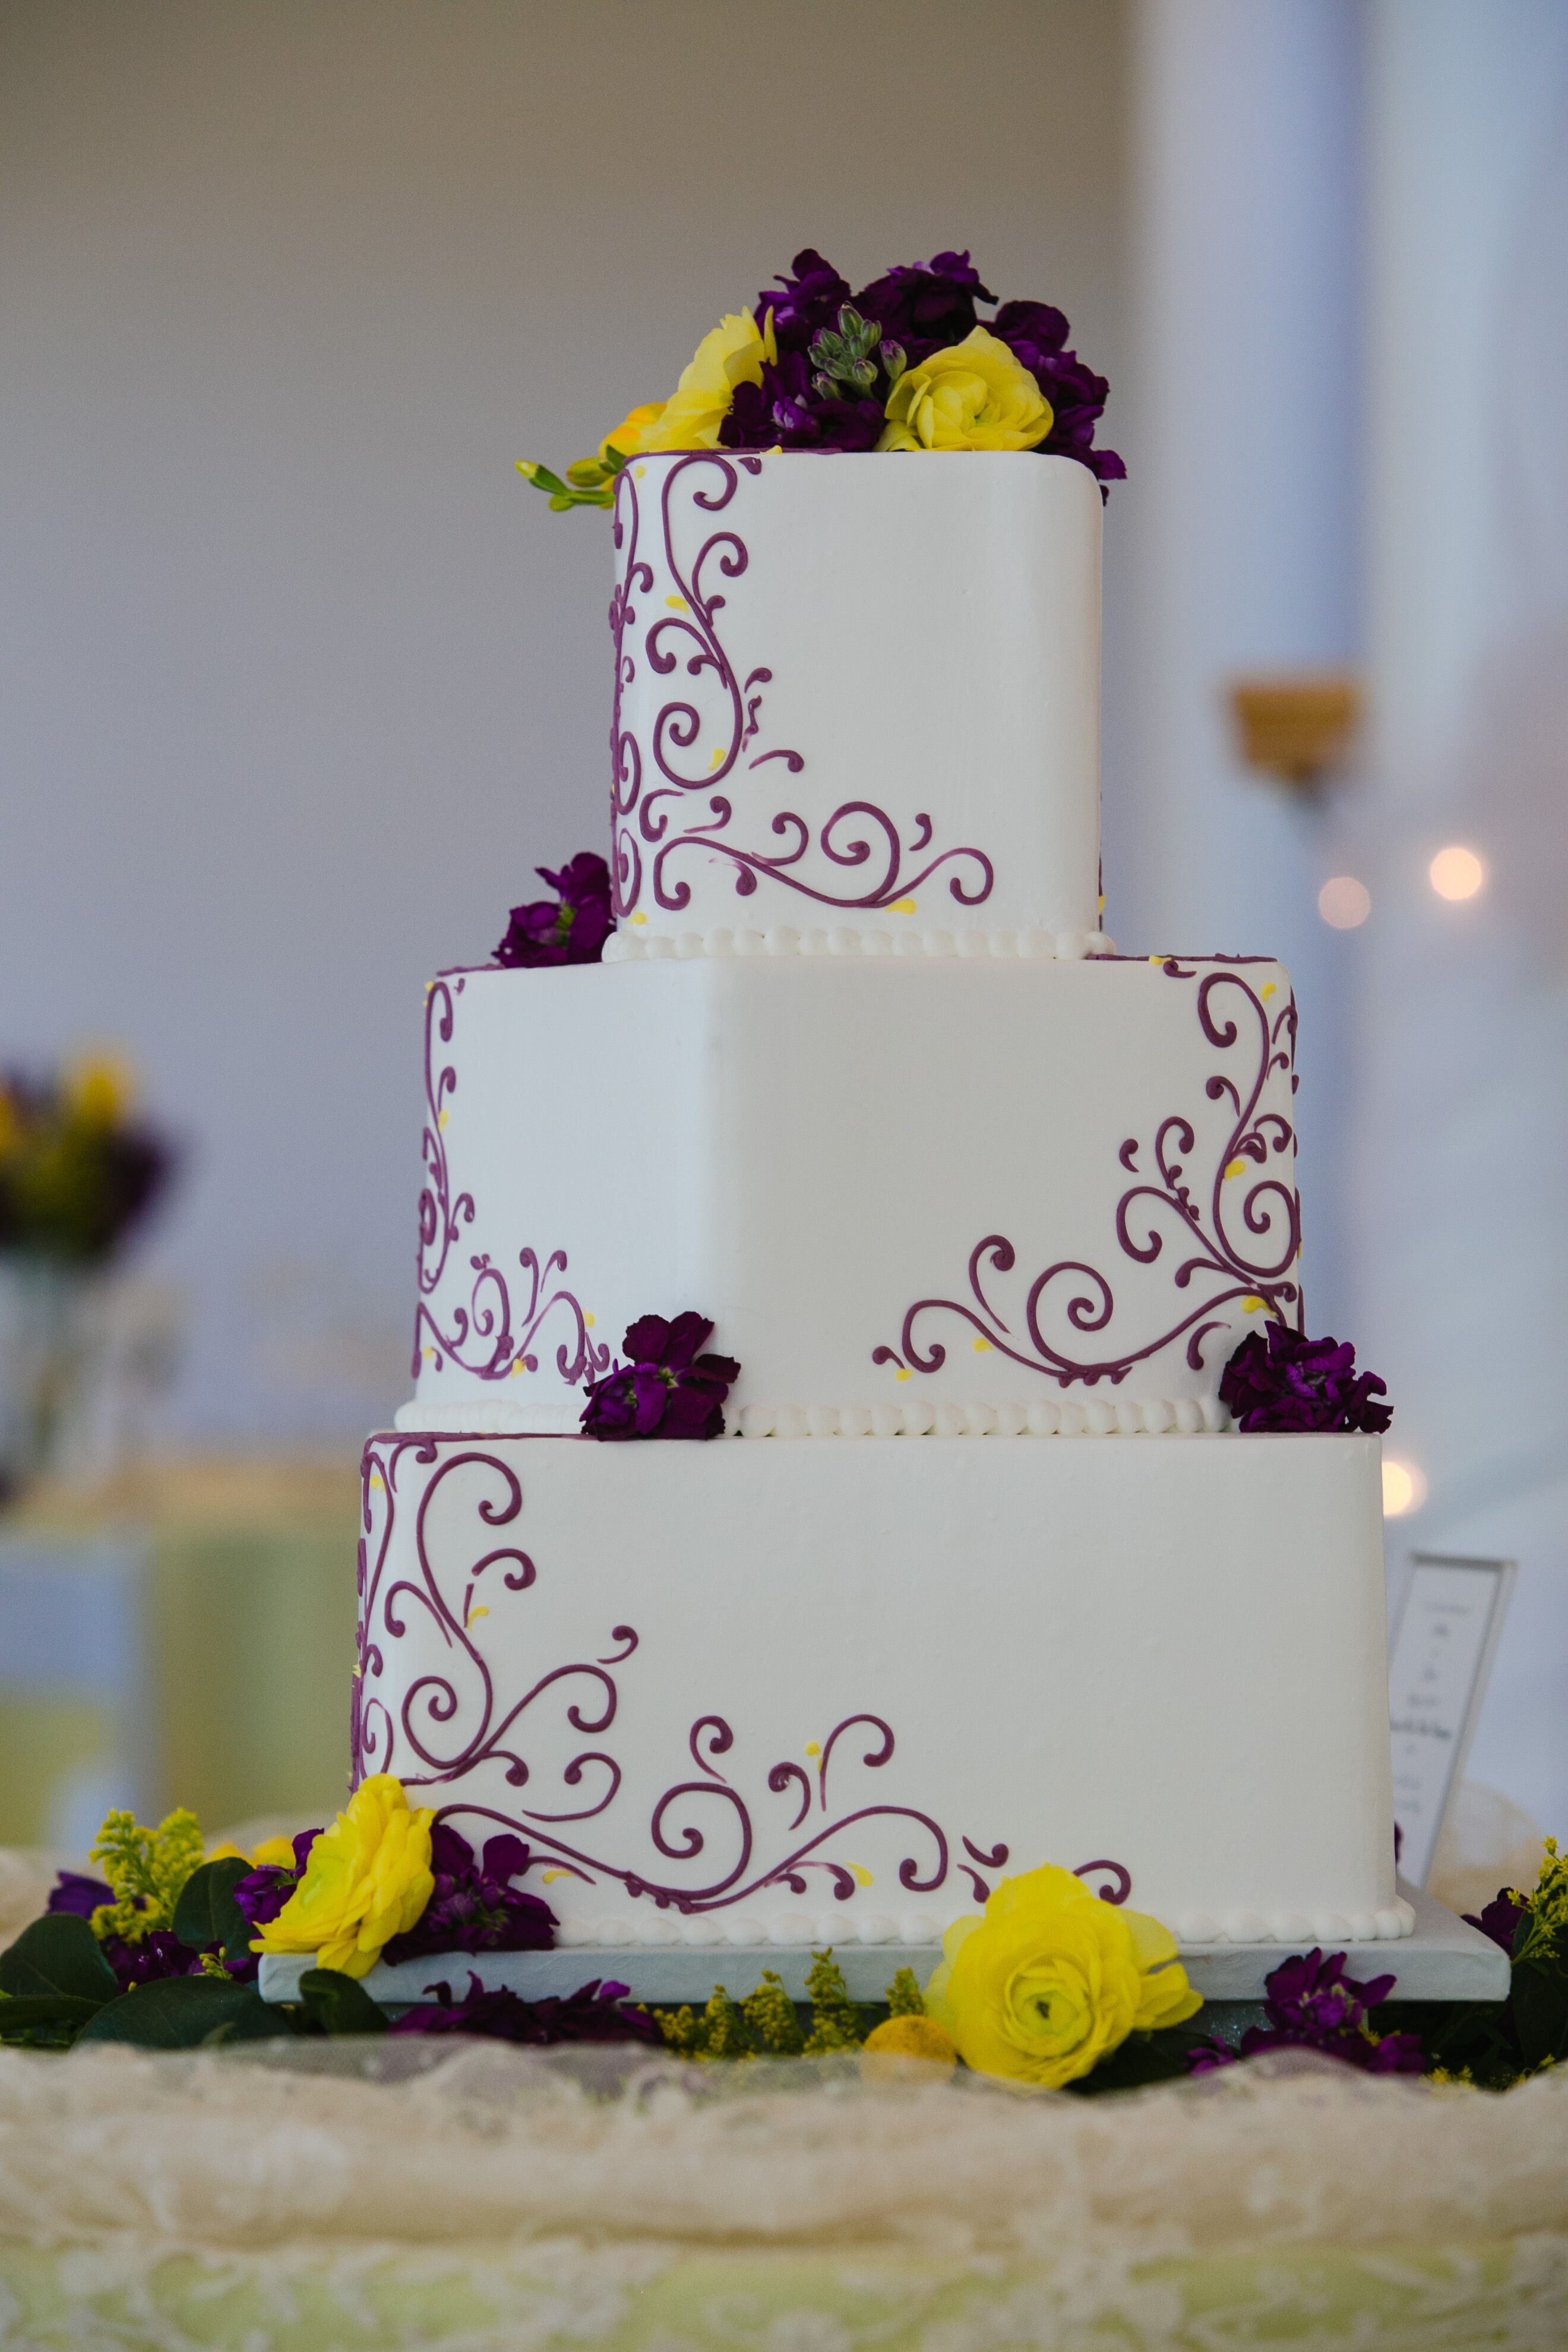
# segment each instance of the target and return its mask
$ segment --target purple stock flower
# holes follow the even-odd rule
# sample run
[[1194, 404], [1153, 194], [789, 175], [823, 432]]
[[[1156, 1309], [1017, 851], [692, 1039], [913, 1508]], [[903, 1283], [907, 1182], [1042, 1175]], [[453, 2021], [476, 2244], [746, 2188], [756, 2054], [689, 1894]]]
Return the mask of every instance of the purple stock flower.
[[776, 348], [780, 353], [805, 354], [819, 331], [834, 326], [840, 307], [850, 300], [849, 284], [812, 247], [797, 253], [791, 265], [792, 276], [780, 275], [775, 287], [760, 291], [752, 314], [760, 325], [771, 310]]
[[511, 908], [508, 930], [494, 952], [497, 963], [510, 968], [576, 964], [600, 961], [605, 940], [614, 928], [609, 874], [606, 860], [594, 852], [578, 853], [561, 870], [535, 869], [558, 896], [556, 899], [533, 902]]
[[962, 341], [977, 323], [975, 301], [994, 302], [995, 297], [982, 284], [965, 252], [942, 251], [927, 265], [895, 266], [853, 298], [861, 317], [879, 322], [883, 338], [900, 343], [911, 366], [935, 351]]
[[738, 385], [731, 409], [721, 428], [721, 446], [740, 449], [798, 448], [826, 451], [873, 450], [886, 422], [883, 403], [871, 395], [858, 399], [824, 395], [815, 387], [813, 369], [804, 351], [782, 352], [777, 364], [763, 362], [760, 385]]
[[1125, 464], [1114, 451], [1093, 448], [1093, 435], [1109, 394], [1108, 380], [1095, 373], [1065, 347], [1068, 326], [1064, 314], [1053, 306], [1028, 301], [1009, 301], [999, 309], [991, 329], [1035, 376], [1053, 410], [1053, 429], [1039, 447], [1040, 453], [1069, 456], [1087, 466], [1103, 486], [1110, 480], [1125, 478]]
[[1353, 1346], [1329, 1338], [1311, 1341], [1271, 1320], [1266, 1336], [1252, 1331], [1229, 1359], [1220, 1383], [1220, 1397], [1244, 1433], [1331, 1431], [1381, 1433], [1391, 1425], [1392, 1408], [1374, 1401], [1386, 1393], [1385, 1382], [1369, 1372], [1355, 1373]]
[[487, 1991], [478, 1975], [470, 1972], [468, 1993], [457, 2001], [445, 1982], [426, 1989], [436, 1995], [434, 2002], [413, 2007], [391, 2023], [392, 2034], [472, 2034], [532, 2045], [637, 2041], [662, 2046], [662, 2036], [653, 2018], [639, 2009], [625, 2006], [629, 1988], [616, 1981], [592, 1980], [569, 1997], [549, 1997], [531, 2003], [505, 1987]]
[[589, 1385], [581, 1423], [586, 1434], [609, 1441], [649, 1438], [710, 1439], [723, 1434], [722, 1401], [741, 1370], [737, 1361], [722, 1355], [699, 1352], [714, 1328], [710, 1321], [689, 1310], [670, 1320], [656, 1315], [645, 1316], [627, 1328], [623, 1343], [627, 1363], [616, 1362], [604, 1378]]
[[66, 1913], [89, 1919], [99, 1906], [112, 1905], [115, 1899], [112, 1889], [103, 1881], [77, 1873], [60, 1872], [47, 1899], [47, 1909], [49, 1913]]
[[1504, 1888], [1478, 1915], [1463, 1914], [1467, 1922], [1479, 1929], [1511, 1956], [1519, 1925], [1527, 1914], [1529, 1906], [1525, 1899], [1514, 1890]]
[[1425, 2063], [1419, 2036], [1401, 2032], [1375, 2037], [1366, 2027], [1367, 2012], [1387, 1999], [1397, 1981], [1392, 1972], [1364, 1982], [1346, 1975], [1344, 1952], [1325, 1958], [1321, 1948], [1286, 1961], [1266, 1978], [1266, 2027], [1248, 2028], [1236, 2051], [1218, 2042], [1200, 2046], [1190, 2060], [1195, 2074], [1266, 2052], [1293, 2048], [1311, 2049], [1372, 2074], [1419, 2074]]
[[292, 1841], [295, 1860], [292, 1868], [278, 1865], [262, 1865], [237, 1881], [233, 1892], [236, 1903], [253, 1927], [258, 1928], [276, 1919], [294, 1892], [304, 1871], [313, 1843], [322, 1833], [319, 1828], [298, 1833]]
[[460, 1949], [468, 1952], [550, 1949], [554, 1943], [555, 1916], [542, 1899], [508, 1883], [526, 1871], [531, 1857], [526, 1843], [510, 1832], [490, 1837], [478, 1860], [468, 1842], [444, 1822], [432, 1830], [432, 1868], [435, 1884], [430, 1902], [413, 1928], [389, 1941], [382, 1956], [388, 1964]]

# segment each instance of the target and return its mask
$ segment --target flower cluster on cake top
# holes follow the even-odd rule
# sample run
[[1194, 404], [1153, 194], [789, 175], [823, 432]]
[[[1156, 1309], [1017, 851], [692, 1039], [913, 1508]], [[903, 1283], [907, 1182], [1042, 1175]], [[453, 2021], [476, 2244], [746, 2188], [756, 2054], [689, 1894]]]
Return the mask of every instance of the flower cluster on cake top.
[[533, 460], [518, 468], [560, 509], [613, 504], [616, 477], [634, 457], [674, 450], [911, 452], [991, 449], [1066, 456], [1085, 465], [1102, 487], [1126, 475], [1121, 457], [1093, 444], [1109, 386], [1068, 347], [1068, 320], [1055, 306], [1026, 299], [1005, 301], [984, 322], [978, 310], [996, 304], [965, 252], [943, 251], [925, 264], [895, 266], [858, 291], [822, 255], [808, 247], [750, 309], [726, 316], [703, 340], [668, 399], [636, 405], [590, 457], [567, 467], [563, 478]]
[[1218, 1395], [1243, 1433], [1356, 1432], [1380, 1434], [1391, 1425], [1392, 1407], [1377, 1401], [1386, 1394], [1386, 1383], [1372, 1372], [1356, 1372], [1353, 1345], [1327, 1338], [1314, 1341], [1271, 1320], [1265, 1334], [1250, 1332], [1226, 1363]]

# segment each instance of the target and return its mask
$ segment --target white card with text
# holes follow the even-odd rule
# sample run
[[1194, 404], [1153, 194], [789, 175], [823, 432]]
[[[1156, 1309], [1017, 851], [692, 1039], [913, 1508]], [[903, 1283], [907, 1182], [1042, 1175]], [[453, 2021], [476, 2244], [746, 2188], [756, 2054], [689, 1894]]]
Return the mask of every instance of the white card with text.
[[1459, 1780], [1484, 1696], [1517, 1570], [1512, 1561], [1415, 1554], [1394, 1635], [1389, 1664], [1394, 1816], [1401, 1832], [1399, 1873], [1415, 1886], [1425, 1886], [1449, 1800]]

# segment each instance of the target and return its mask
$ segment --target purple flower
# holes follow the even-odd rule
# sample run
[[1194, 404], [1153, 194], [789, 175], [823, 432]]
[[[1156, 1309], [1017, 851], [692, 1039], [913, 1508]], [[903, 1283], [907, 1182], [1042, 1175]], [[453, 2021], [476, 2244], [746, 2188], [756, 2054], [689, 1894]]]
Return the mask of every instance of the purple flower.
[[576, 964], [600, 961], [605, 940], [614, 927], [608, 866], [598, 854], [583, 851], [560, 870], [535, 869], [559, 897], [554, 900], [541, 900], [511, 908], [508, 931], [494, 951], [497, 963], [509, 968]]
[[1463, 1915], [1468, 1923], [1478, 1928], [1511, 1956], [1519, 1925], [1527, 1914], [1530, 1906], [1515, 1891], [1504, 1888], [1477, 1915]]
[[436, 1885], [428, 1905], [413, 1928], [388, 1943], [382, 1957], [390, 1963], [461, 1949], [468, 1952], [550, 1949], [554, 1942], [555, 1916], [542, 1899], [508, 1883], [526, 1871], [531, 1857], [526, 1843], [510, 1832], [489, 1838], [478, 1861], [468, 1842], [444, 1822], [432, 1830], [432, 1868]]
[[853, 298], [861, 317], [879, 322], [883, 338], [900, 343], [911, 366], [935, 351], [962, 341], [977, 323], [975, 301], [994, 302], [995, 299], [981, 282], [967, 252], [939, 252], [928, 265], [895, 266]]
[[1373, 1401], [1386, 1393], [1385, 1382], [1369, 1372], [1355, 1373], [1353, 1346], [1329, 1338], [1311, 1341], [1271, 1320], [1266, 1336], [1252, 1331], [1230, 1358], [1221, 1380], [1220, 1397], [1244, 1433], [1328, 1431], [1382, 1433], [1391, 1424], [1392, 1408]]
[[581, 1423], [585, 1433], [603, 1441], [637, 1438], [710, 1439], [723, 1434], [722, 1401], [741, 1371], [737, 1360], [724, 1356], [698, 1353], [714, 1328], [710, 1321], [689, 1310], [669, 1321], [657, 1315], [644, 1316], [627, 1328], [622, 1344], [628, 1362], [616, 1362], [602, 1379], [589, 1385]]
[[823, 395], [814, 384], [814, 371], [804, 350], [782, 352], [777, 364], [763, 362], [760, 385], [738, 385], [731, 409], [721, 428], [721, 445], [736, 449], [813, 449], [824, 451], [873, 450], [886, 422], [883, 403], [873, 396], [856, 399]]
[[291, 1869], [281, 1865], [262, 1865], [238, 1880], [234, 1889], [235, 1901], [252, 1927], [259, 1928], [276, 1919], [294, 1892], [304, 1871], [313, 1843], [322, 1833], [319, 1828], [298, 1833], [292, 1841], [295, 1860]]
[[1035, 376], [1053, 410], [1053, 426], [1038, 452], [1068, 456], [1084, 464], [1102, 484], [1125, 478], [1125, 464], [1114, 451], [1093, 448], [1093, 435], [1109, 394], [1109, 383], [1064, 347], [1069, 326], [1063, 313], [1053, 306], [1028, 301], [1010, 301], [1000, 308], [990, 328]]
[[60, 1872], [47, 1899], [47, 1909], [49, 1913], [68, 1913], [90, 1920], [93, 1911], [102, 1906], [112, 1905], [115, 1899], [112, 1889], [103, 1881], [81, 1874]]
[[850, 300], [849, 284], [812, 247], [796, 254], [791, 266], [793, 276], [780, 275], [775, 289], [764, 289], [758, 294], [753, 314], [760, 326], [771, 310], [776, 347], [780, 353], [805, 354], [818, 331], [834, 325], [840, 307]]
[[1267, 1977], [1265, 2010], [1268, 2026], [1249, 2028], [1243, 2035], [1237, 2052], [1217, 2042], [1198, 2046], [1190, 2059], [1191, 2071], [1198, 2074], [1264, 2052], [1291, 2048], [1311, 2049], [1372, 2074], [1421, 2073], [1425, 2063], [1420, 2038], [1414, 2033], [1389, 2033], [1377, 2038], [1366, 2029], [1367, 2012], [1387, 1999], [1397, 1980], [1391, 1973], [1363, 1982], [1346, 1975], [1344, 1952], [1325, 1958], [1320, 1948], [1289, 1959]]
[[[113, 1936], [103, 1940], [100, 1948], [117, 1978], [121, 1992], [153, 1982], [203, 1973], [203, 1956], [181, 1941], [171, 1930], [156, 1929], [133, 1942]], [[209, 1948], [216, 1956], [220, 1948], [215, 1945]]]
[[470, 1972], [468, 1993], [456, 2001], [447, 1983], [430, 1987], [436, 2001], [411, 2008], [390, 2025], [393, 2034], [473, 2034], [533, 2045], [637, 2041], [662, 2046], [662, 2037], [655, 2021], [644, 2011], [625, 2005], [629, 1988], [616, 1981], [592, 1980], [566, 1998], [549, 1997], [531, 2003], [508, 1989], [485, 1990], [478, 1975]]

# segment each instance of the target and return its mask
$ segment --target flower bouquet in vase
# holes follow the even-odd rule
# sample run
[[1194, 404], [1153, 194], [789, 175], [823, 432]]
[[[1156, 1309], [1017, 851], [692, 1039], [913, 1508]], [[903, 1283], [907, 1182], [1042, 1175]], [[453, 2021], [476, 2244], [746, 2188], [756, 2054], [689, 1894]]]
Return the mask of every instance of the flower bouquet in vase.
[[0, 1501], [43, 1476], [68, 1469], [81, 1443], [88, 1401], [106, 1345], [110, 1272], [128, 1241], [166, 1188], [174, 1160], [167, 1141], [135, 1114], [132, 1081], [121, 1065], [107, 1056], [76, 1060], [50, 1077], [0, 1073]]

